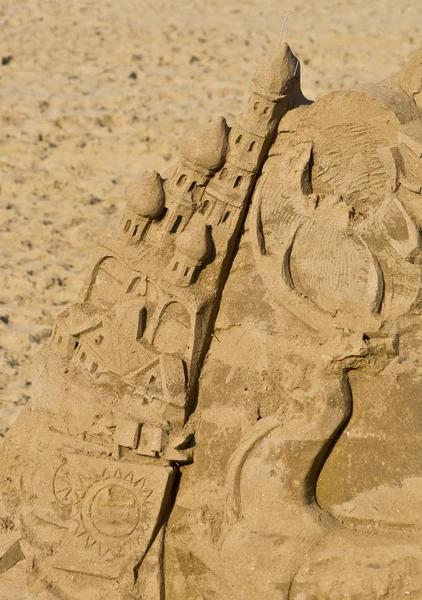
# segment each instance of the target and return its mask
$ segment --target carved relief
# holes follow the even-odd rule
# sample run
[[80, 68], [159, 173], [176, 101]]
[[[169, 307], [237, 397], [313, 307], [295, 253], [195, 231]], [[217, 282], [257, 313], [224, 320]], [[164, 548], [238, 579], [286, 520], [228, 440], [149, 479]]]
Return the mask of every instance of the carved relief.
[[[422, 119], [414, 75], [407, 69], [390, 80], [358, 90], [333, 92], [313, 104], [301, 95], [299, 62], [285, 44], [267, 56], [255, 75], [247, 108], [230, 128], [223, 117], [185, 137], [177, 164], [163, 178], [156, 172], [136, 180], [127, 188], [125, 213], [117, 231], [100, 240], [77, 303], [58, 316], [51, 342], [44, 352], [32, 407], [22, 417], [26, 440], [12, 447], [21, 469], [21, 485], [16, 487], [20, 556], [15, 539], [5, 550], [7, 568], [26, 556], [29, 597], [104, 600], [225, 598], [229, 599], [388, 598], [422, 594], [421, 519], [416, 516], [422, 466], [412, 444], [418, 444], [420, 362], [421, 260]], [[400, 443], [406, 448], [407, 460], [400, 460]]]
[[95, 268], [89, 293], [87, 300], [96, 310], [108, 310], [115, 304], [123, 292], [123, 283], [121, 273], [121, 267], [118, 260], [113, 257], [104, 257]]
[[163, 308], [157, 329], [155, 333], [153, 343], [156, 348], [162, 352], [177, 354], [183, 356], [188, 345], [191, 332], [191, 322], [189, 314], [185, 308], [178, 302], [172, 302]]
[[62, 504], [66, 506], [71, 506], [73, 503], [73, 493], [72, 484], [70, 478], [70, 473], [68, 464], [65, 461], [56, 471], [54, 475], [53, 482], [53, 489], [54, 495], [57, 501]]
[[[59, 316], [47, 354], [48, 365], [41, 376], [34, 410], [40, 441], [31, 445], [20, 494], [24, 554], [30, 558], [28, 569], [30, 597], [36, 598], [51, 593], [54, 597], [79, 598], [82, 589], [94, 599], [138, 597], [154, 598], [161, 594], [164, 532], [176, 469], [193, 461], [193, 427], [185, 423], [195, 402], [200, 371], [212, 331], [213, 321], [255, 183], [281, 117], [286, 113], [296, 82], [297, 60], [286, 45], [278, 48], [257, 73], [249, 106], [230, 130], [223, 117], [188, 135], [181, 145], [180, 159], [164, 180], [156, 171], [133, 182], [125, 192], [126, 208], [117, 232], [100, 240], [78, 302]], [[53, 458], [48, 466], [44, 454], [49, 443]], [[50, 375], [53, 364], [58, 366], [57, 379]], [[44, 473], [41, 487], [36, 484]], [[39, 464], [39, 474], [33, 470]]]
[[[394, 79], [361, 91], [336, 92], [309, 106], [304, 100], [282, 119], [255, 191], [245, 239], [239, 251], [223, 299], [200, 390], [198, 445], [191, 476], [181, 488], [185, 496], [176, 507], [188, 511], [188, 517], [172, 515], [173, 541], [181, 556], [186, 544], [203, 567], [191, 567], [179, 560], [188, 598], [190, 573], [208, 573], [211, 580], [221, 582], [216, 597], [255, 598], [399, 598], [403, 595], [421, 595], [422, 589], [418, 492], [422, 475], [421, 461], [402, 457], [402, 446], [419, 448], [407, 408], [410, 397], [413, 416], [421, 411], [415, 381], [419, 380], [420, 252], [420, 225], [422, 216], [417, 199], [422, 178], [417, 128], [412, 124], [410, 140], [403, 144], [409, 123], [422, 119]], [[232, 373], [236, 361], [229, 356], [238, 343], [259, 345], [263, 366], [252, 360]], [[239, 416], [227, 413], [222, 425], [218, 417], [227, 408], [211, 390], [223, 376], [228, 395], [233, 395]], [[207, 457], [212, 456], [226, 475], [224, 495], [217, 490], [222, 478]], [[213, 493], [202, 482], [200, 469], [208, 469]], [[189, 495], [199, 488], [205, 500], [192, 504]], [[202, 581], [196, 593], [212, 597], [211, 589]], [[225, 443], [231, 449], [230, 458], [219, 450]], [[242, 331], [242, 321], [251, 319], [252, 327]], [[251, 261], [249, 245], [253, 248], [255, 266]], [[169, 578], [176, 570], [168, 566]]]
[[54, 568], [90, 574], [108, 578], [118, 578], [130, 555], [142, 559], [152, 536], [171, 486], [173, 472], [171, 468], [144, 466], [128, 463], [117, 464], [112, 461], [84, 458], [82, 462], [77, 456], [68, 456], [68, 461], [73, 493], [75, 497], [68, 537], [62, 551], [55, 557]]

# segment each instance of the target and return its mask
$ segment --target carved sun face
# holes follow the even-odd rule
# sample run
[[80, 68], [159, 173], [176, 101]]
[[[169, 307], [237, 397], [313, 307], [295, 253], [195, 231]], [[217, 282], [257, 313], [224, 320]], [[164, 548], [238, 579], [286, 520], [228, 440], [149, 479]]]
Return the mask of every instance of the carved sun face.
[[134, 567], [147, 550], [159, 521], [164, 506], [168, 499], [174, 476], [174, 469], [163, 465], [148, 465], [141, 460], [134, 462], [94, 457], [70, 452], [66, 457], [66, 462], [58, 470], [54, 481], [56, 498], [63, 506], [63, 501], [72, 503], [68, 508], [70, 513], [68, 531], [62, 547], [58, 551], [54, 559], [54, 567], [70, 572], [84, 573], [117, 580], [130, 561]]
[[111, 548], [125, 544], [135, 539], [143, 538], [150, 519], [151, 506], [148, 500], [152, 492], [146, 486], [146, 481], [144, 477], [136, 480], [133, 472], [129, 472], [124, 475], [119, 468], [112, 472], [105, 469], [100, 476], [93, 478], [79, 473], [77, 477], [79, 485], [73, 489], [75, 500], [73, 516], [74, 535], [85, 540], [85, 548], [96, 547], [100, 556], [105, 556]]

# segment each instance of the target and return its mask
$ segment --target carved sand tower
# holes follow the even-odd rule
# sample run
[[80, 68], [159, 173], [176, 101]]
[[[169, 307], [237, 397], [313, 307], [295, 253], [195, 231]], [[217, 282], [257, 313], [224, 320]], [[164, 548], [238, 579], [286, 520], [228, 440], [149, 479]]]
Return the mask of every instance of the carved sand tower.
[[[77, 303], [58, 316], [50, 344], [40, 358], [40, 368], [32, 405], [19, 419], [29, 442], [18, 462], [20, 485], [3, 491], [6, 512], [17, 510], [9, 543], [5, 542], [3, 565], [10, 566], [25, 556], [30, 598], [155, 599], [163, 597], [163, 543], [166, 521], [175, 495], [178, 467], [192, 462], [192, 427], [184, 425], [196, 400], [199, 373], [209, 342], [218, 305], [256, 180], [273, 138], [297, 85], [297, 60], [286, 45], [277, 49], [260, 67], [254, 81], [250, 105], [231, 130], [223, 117], [187, 137], [182, 144], [180, 159], [165, 179], [155, 172], [132, 183], [126, 191], [126, 209], [117, 233], [100, 240]], [[12, 434], [3, 453], [15, 461]]]
[[286, 44], [266, 58], [254, 77], [249, 105], [230, 129], [223, 117], [185, 138], [178, 163], [163, 177], [154, 172], [132, 183], [126, 191], [126, 209], [118, 231], [100, 240], [77, 303], [58, 316], [51, 341], [39, 355], [32, 404], [24, 410], [0, 449], [0, 591], [9, 600], [25, 597], [38, 600], [321, 600], [422, 598], [422, 463], [420, 382], [422, 378], [421, 291], [422, 159], [422, 52], [417, 53], [403, 71], [382, 82], [359, 89], [334, 92], [312, 104], [300, 93], [300, 65]]

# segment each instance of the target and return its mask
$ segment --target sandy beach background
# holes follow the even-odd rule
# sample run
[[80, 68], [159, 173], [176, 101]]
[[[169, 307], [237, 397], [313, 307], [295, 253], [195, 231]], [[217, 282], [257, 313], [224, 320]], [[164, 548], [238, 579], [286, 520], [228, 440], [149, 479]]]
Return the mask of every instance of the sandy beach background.
[[333, 89], [381, 79], [402, 66], [409, 54], [421, 45], [422, 12], [418, 0], [329, 0], [288, 2], [283, 0], [128, 0], [95, 2], [91, 0], [0, 0], [0, 435], [4, 434], [31, 395], [32, 358], [50, 335], [55, 316], [75, 299], [97, 237], [118, 224], [122, 211], [124, 190], [130, 180], [152, 168], [163, 171], [175, 160], [181, 138], [188, 128], [224, 114], [230, 123], [247, 98], [249, 81], [257, 62], [278, 40], [285, 13], [291, 12], [283, 37], [302, 61], [303, 87], [307, 96], [315, 99]]

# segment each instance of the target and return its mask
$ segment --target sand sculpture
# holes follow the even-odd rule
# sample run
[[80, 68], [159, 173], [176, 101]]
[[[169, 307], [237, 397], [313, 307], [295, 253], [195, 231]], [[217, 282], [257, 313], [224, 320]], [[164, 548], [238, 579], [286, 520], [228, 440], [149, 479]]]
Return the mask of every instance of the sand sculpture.
[[301, 93], [299, 60], [283, 44], [265, 59], [254, 77], [248, 106], [230, 129], [223, 117], [185, 138], [178, 163], [163, 177], [155, 172], [132, 183], [126, 191], [126, 208], [119, 230], [100, 240], [78, 302], [58, 316], [51, 341], [39, 356], [32, 404], [24, 410], [1, 447], [0, 589], [9, 598], [18, 580], [29, 599], [92, 600], [234, 600], [422, 598], [422, 467], [420, 435], [421, 326], [422, 52], [414, 56], [403, 71], [380, 83], [360, 89], [334, 92], [311, 104]]

